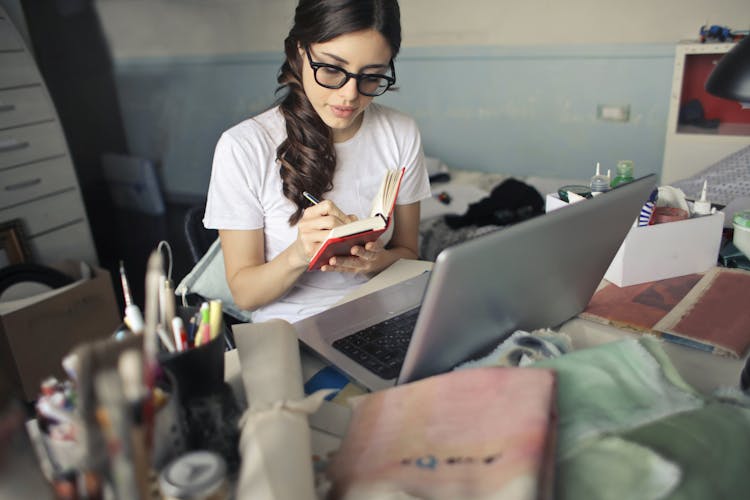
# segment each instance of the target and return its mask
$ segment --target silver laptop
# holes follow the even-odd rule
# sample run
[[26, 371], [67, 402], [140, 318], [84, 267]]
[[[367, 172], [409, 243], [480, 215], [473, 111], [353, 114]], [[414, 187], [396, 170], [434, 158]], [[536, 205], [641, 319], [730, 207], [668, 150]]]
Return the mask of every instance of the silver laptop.
[[[554, 328], [581, 312], [587, 305], [643, 205], [656, 185], [656, 176], [649, 175], [595, 197], [450, 247], [441, 252], [430, 272], [335, 307], [294, 324], [300, 341], [364, 387], [375, 390], [445, 372], [465, 361], [486, 354], [517, 329]], [[403, 316], [412, 316], [408, 337], [401, 338], [399, 322]], [[397, 353], [400, 345], [406, 353]]]

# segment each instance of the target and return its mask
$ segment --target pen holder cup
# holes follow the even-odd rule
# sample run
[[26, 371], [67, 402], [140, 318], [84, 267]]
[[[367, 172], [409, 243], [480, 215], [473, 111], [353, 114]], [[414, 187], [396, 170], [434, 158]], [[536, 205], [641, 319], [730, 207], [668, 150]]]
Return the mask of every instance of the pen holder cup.
[[187, 450], [187, 427], [182, 410], [181, 404], [177, 395], [177, 386], [171, 373], [166, 372], [165, 377], [167, 383], [163, 388], [168, 395], [166, 402], [157, 409], [154, 420], [153, 443], [151, 458], [153, 468], [159, 470], [172, 460]]
[[[224, 333], [225, 328], [222, 324], [221, 333], [206, 343], [182, 352], [160, 353], [158, 359], [161, 366], [173, 376], [177, 385], [179, 397], [183, 402], [196, 397], [204, 397], [221, 391], [224, 384], [224, 360], [225, 344]], [[197, 307], [187, 307], [178, 308], [177, 313], [187, 325], [191, 317], [198, 311]]]
[[[222, 326], [221, 333], [207, 343], [186, 351], [160, 354], [159, 359], [161, 365], [168, 374], [172, 376], [176, 385], [186, 432], [185, 443], [188, 450], [210, 450], [219, 453], [226, 459], [229, 471], [237, 471], [239, 462], [238, 445], [238, 422], [242, 412], [237, 403], [230, 387], [224, 380], [224, 360], [226, 327]], [[199, 310], [195, 307], [181, 307], [177, 312], [187, 325], [190, 317]]]

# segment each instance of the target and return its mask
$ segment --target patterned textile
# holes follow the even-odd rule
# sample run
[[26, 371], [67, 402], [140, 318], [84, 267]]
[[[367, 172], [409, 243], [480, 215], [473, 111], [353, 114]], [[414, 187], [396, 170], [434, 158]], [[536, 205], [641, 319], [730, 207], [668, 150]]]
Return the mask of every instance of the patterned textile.
[[420, 237], [420, 241], [419, 254], [421, 259], [426, 260], [434, 261], [442, 250], [448, 247], [456, 244], [503, 228], [504, 226], [489, 225], [480, 227], [476, 226], [468, 226], [456, 229], [452, 229], [445, 223], [444, 216], [441, 215], [421, 221], [419, 229]]
[[707, 180], [707, 198], [714, 203], [726, 205], [736, 198], [750, 196], [750, 146], [747, 146], [721, 160], [689, 178], [672, 183], [672, 187], [681, 188], [689, 199], [699, 199], [704, 180]]

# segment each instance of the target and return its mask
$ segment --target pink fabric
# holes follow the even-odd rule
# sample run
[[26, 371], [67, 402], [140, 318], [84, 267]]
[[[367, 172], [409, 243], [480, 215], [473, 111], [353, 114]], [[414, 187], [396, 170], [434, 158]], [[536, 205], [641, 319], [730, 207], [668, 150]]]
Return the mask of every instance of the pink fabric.
[[498, 367], [461, 370], [367, 395], [356, 406], [344, 442], [330, 464], [328, 475], [332, 481], [334, 498], [372, 491], [402, 492], [422, 498], [512, 498], [516, 500], [544, 498], [550, 493], [555, 427], [555, 379], [553, 371], [530, 368], [502, 368]]

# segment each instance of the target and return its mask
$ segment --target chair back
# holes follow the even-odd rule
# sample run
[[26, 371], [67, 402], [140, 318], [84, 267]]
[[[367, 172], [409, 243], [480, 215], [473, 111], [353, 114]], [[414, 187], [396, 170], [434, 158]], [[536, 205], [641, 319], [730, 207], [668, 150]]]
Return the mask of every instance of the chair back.
[[205, 202], [189, 208], [185, 214], [184, 223], [184, 232], [193, 265], [196, 264], [208, 250], [210, 246], [218, 237], [218, 231], [214, 229], [206, 229], [203, 225], [202, 221], [205, 211]]

